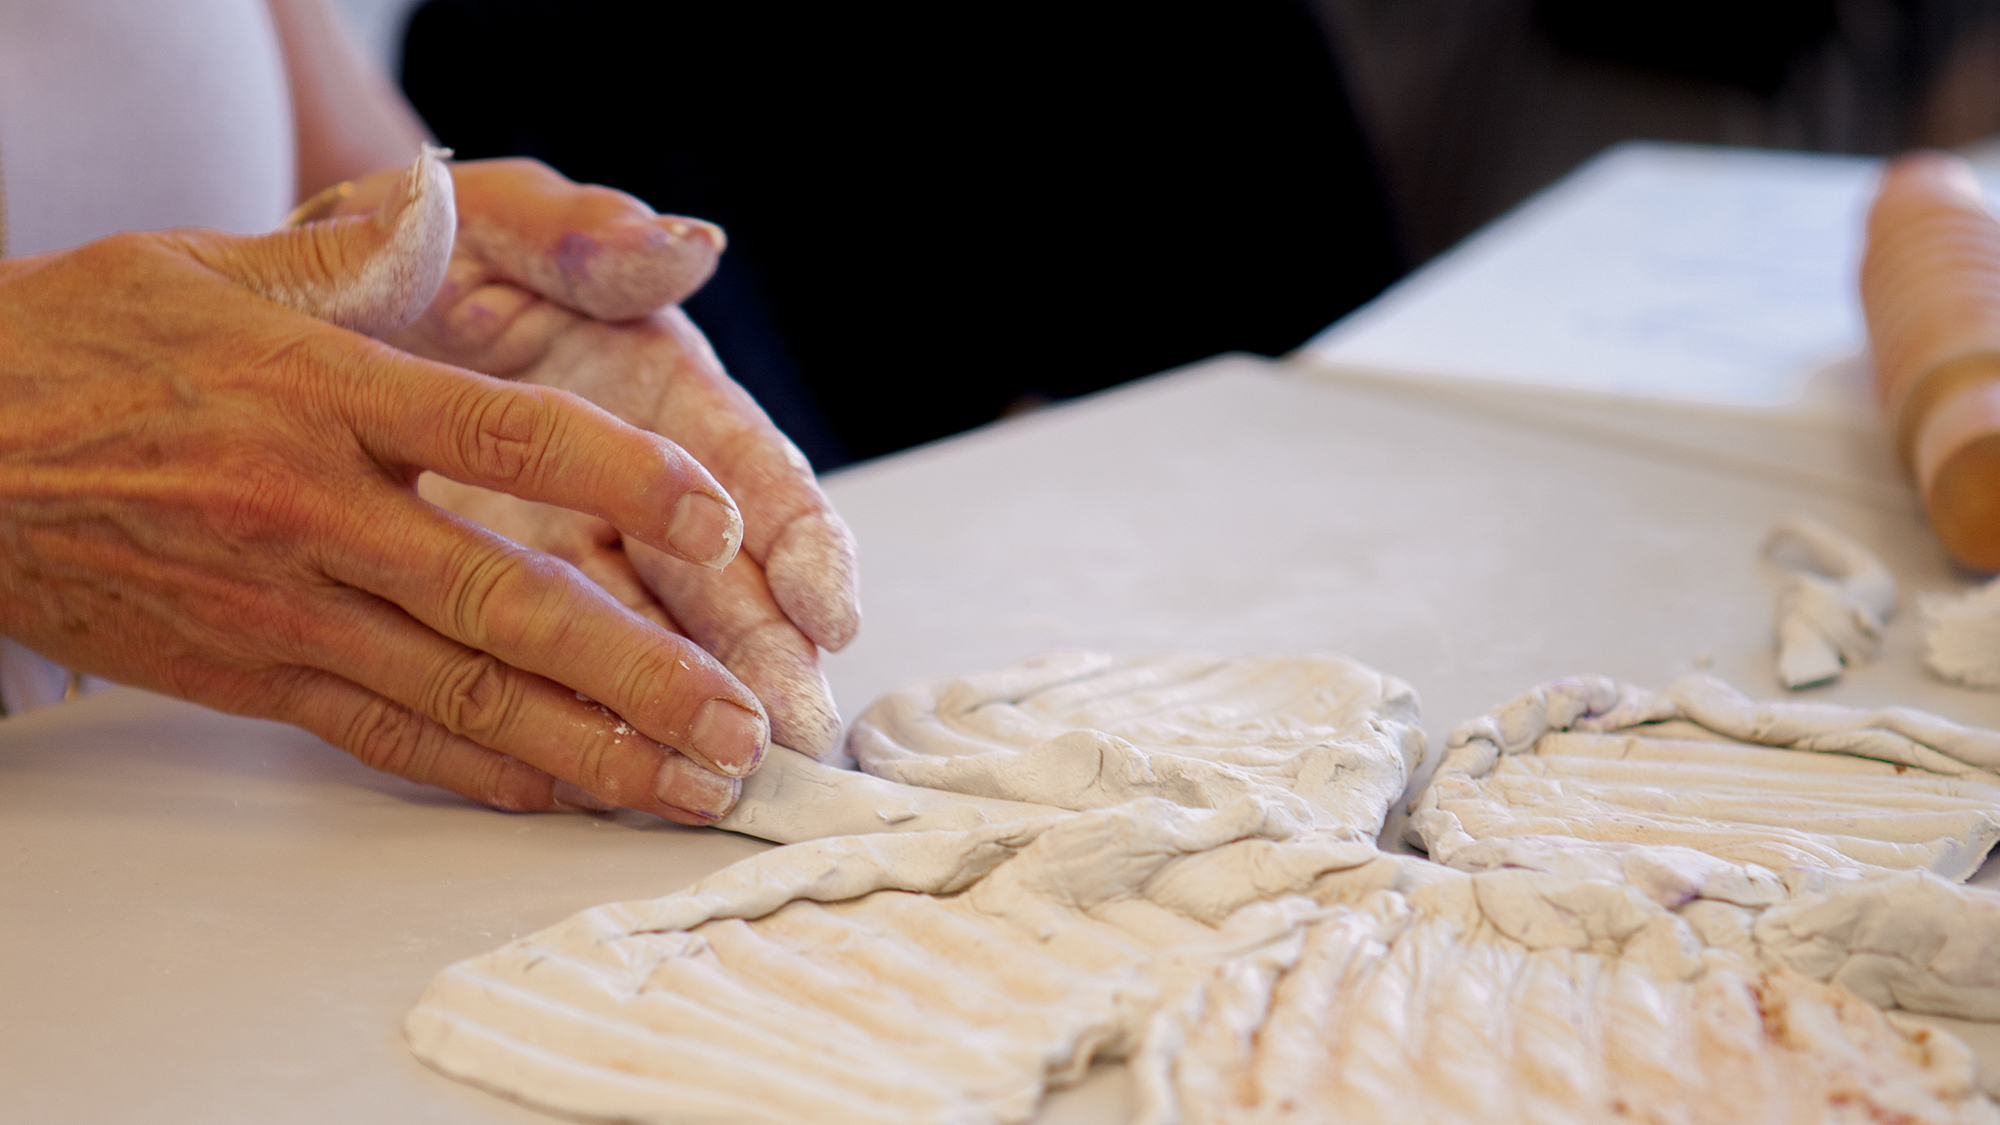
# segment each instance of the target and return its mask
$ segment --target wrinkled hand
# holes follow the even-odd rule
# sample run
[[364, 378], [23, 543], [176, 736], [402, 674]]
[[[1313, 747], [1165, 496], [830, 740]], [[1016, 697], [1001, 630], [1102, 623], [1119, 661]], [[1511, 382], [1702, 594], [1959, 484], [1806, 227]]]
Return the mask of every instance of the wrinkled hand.
[[69, 251], [0, 263], [0, 631], [74, 668], [309, 729], [376, 767], [512, 810], [620, 804], [695, 824], [725, 812], [766, 746], [767, 722], [754, 695], [698, 646], [633, 612], [564, 562], [533, 552], [419, 499], [414, 486], [420, 471], [589, 514], [648, 551], [698, 572], [735, 554], [737, 523], [725, 490], [680, 448], [562, 392], [499, 381], [410, 356], [257, 295], [359, 325], [393, 325], [409, 278], [377, 267], [401, 200], [375, 218], [346, 219], [251, 239], [198, 231], [121, 235]]
[[[609, 189], [576, 185], [532, 160], [458, 163], [453, 169], [462, 224], [444, 286], [426, 314], [392, 341], [414, 353], [505, 378], [573, 391], [634, 425], [670, 438], [712, 471], [739, 504], [744, 520], [742, 553], [720, 573], [674, 558], [592, 516], [426, 477], [424, 495], [519, 542], [568, 560], [630, 608], [689, 636], [739, 676], [766, 703], [775, 741], [818, 757], [833, 754], [841, 726], [818, 662], [817, 646], [838, 650], [850, 640], [859, 623], [854, 542], [816, 482], [804, 457], [724, 371], [700, 333], [674, 305], [709, 276], [724, 243], [720, 230], [698, 220], [656, 215], [637, 200]], [[379, 195], [379, 177], [370, 177], [344, 207], [368, 208]]]

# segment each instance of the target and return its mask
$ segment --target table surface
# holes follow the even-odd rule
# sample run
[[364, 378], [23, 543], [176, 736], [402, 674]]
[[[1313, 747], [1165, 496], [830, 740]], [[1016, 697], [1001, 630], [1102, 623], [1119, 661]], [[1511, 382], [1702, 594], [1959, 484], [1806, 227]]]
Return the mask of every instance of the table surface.
[[[1776, 695], [1769, 626], [1775, 578], [1757, 551], [1771, 521], [1800, 510], [1826, 518], [1881, 552], [1904, 588], [1880, 658], [1811, 698], [1920, 706], [1965, 722], [2000, 726], [2000, 696], [1946, 686], [1920, 669], [1912, 595], [1967, 586], [1949, 567], [1871, 432], [1779, 420], [1679, 416], [1442, 394], [1352, 372], [1225, 358], [834, 475], [828, 485], [864, 550], [865, 629], [827, 668], [844, 714], [903, 682], [994, 667], [1043, 650], [1347, 652], [1418, 687], [1434, 747], [1450, 726], [1548, 677], [1592, 670], [1655, 686], [1703, 666], [1756, 695]], [[0, 722], [0, 1008], [0, 1081], [9, 1092], [1, 1118], [42, 1121], [546, 1121], [550, 1119], [428, 1072], [400, 1044], [399, 1018], [437, 970], [602, 901], [659, 896], [767, 845], [718, 831], [683, 829], [639, 817], [505, 816], [371, 772], [305, 733], [121, 689]], [[1044, 1122], [1118, 1121], [1127, 1097], [1121, 1068], [1100, 1066], [1081, 1087], [1052, 1096]]]

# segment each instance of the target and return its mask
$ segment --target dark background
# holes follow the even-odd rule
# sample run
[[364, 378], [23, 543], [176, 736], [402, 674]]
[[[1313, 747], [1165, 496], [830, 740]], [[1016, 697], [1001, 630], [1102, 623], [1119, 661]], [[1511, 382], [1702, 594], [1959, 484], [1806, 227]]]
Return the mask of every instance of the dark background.
[[409, 20], [402, 84], [439, 139], [467, 158], [520, 154], [727, 227], [732, 244], [715, 279], [687, 305], [729, 367], [822, 469], [936, 438], [1020, 410], [1233, 349], [1279, 355], [1604, 146], [1634, 137], [1863, 153], [1972, 142], [2000, 128], [2000, 16], [1995, 4], [1870, 0], [1607, 4], [1595, 0], [1270, 0], [1154, 5], [1029, 2], [967, 10], [951, 6], [634, 3], [599, 0], [429, 0]]

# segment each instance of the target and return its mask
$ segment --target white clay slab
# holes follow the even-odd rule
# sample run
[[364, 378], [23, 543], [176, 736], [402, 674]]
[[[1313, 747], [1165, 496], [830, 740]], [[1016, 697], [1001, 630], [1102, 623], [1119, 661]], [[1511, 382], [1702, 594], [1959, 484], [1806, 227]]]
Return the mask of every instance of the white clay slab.
[[[1989, 764], [2000, 736], [1912, 712], [1754, 706], [1715, 681], [1654, 695], [1591, 676], [1547, 685], [1462, 730], [1413, 822], [1454, 866], [1379, 853], [1371, 838], [1420, 738], [1408, 689], [1342, 658], [1135, 658], [1053, 653], [1004, 670], [892, 692], [858, 725], [850, 747], [860, 762], [974, 790], [968, 813], [953, 812], [953, 794], [786, 758], [757, 818], [776, 817], [784, 788], [813, 794], [811, 824], [855, 824], [862, 833], [791, 845], [739, 863], [675, 896], [599, 908], [441, 973], [405, 1024], [416, 1054], [443, 1072], [561, 1114], [650, 1122], [1017, 1122], [1034, 1115], [1046, 1090], [1076, 1082], [1094, 1060], [1132, 1059], [1140, 1122], [1482, 1120], [1820, 1120], [1995, 1121], [1962, 1043], [1877, 1009], [2000, 1018], [2000, 968], [1982, 953], [2000, 928], [2000, 896], [1955, 887], [1931, 873], [1946, 842], [1967, 853], [1990, 845]], [[1700, 798], [1716, 776], [1745, 784], [1785, 777], [1785, 753], [1812, 764], [1790, 804], [1735, 801], [1726, 829], [1767, 848], [1804, 841], [1782, 873], [1729, 855], [1741, 841], [1557, 832], [1564, 820], [1519, 815], [1534, 799], [1595, 801], [1590, 818], [1664, 823], [1662, 808]], [[1950, 769], [1870, 802], [1852, 783], [1895, 784], [1909, 759]], [[1512, 768], [1527, 760], [1554, 763], [1582, 781], [1567, 798], [1547, 775]], [[1669, 734], [1634, 755], [1631, 739], [1578, 737], [1637, 729]], [[1829, 749], [1831, 756], [1731, 743], [1751, 736]], [[1872, 862], [1901, 844], [1914, 849], [1900, 871]], [[1524, 863], [1483, 862], [1505, 847], [1523, 848]], [[1488, 822], [1544, 830], [1479, 835]]]
[[1657, 694], [1595, 676], [1552, 681], [1455, 730], [1430, 786], [1413, 803], [1407, 836], [1439, 862], [1470, 871], [1509, 866], [1601, 878], [1634, 878], [1670, 907], [1699, 896], [1759, 907], [1825, 885], [1901, 871], [1926, 871], [1956, 883], [1975, 872], [2000, 835], [2000, 735], [1903, 709], [1864, 709], [1795, 702], [1756, 705], [1713, 677], [1690, 676]]
[[1605, 1120], [1642, 1105], [1654, 1121], [1723, 1121], [1731, 1106], [1790, 1111], [1789, 1120], [2000, 1121], [1975, 1084], [1970, 1055], [1955, 1039], [1896, 1023], [1845, 990], [1702, 946], [1689, 926], [1629, 887], [1510, 871], [1467, 875], [1416, 858], [1383, 856], [1364, 845], [1267, 838], [1271, 826], [1248, 801], [1223, 810], [1185, 810], [1147, 799], [1111, 809], [973, 831], [842, 838], [773, 850], [666, 899], [602, 907], [441, 974], [406, 1021], [412, 1048], [442, 1071], [561, 1114], [644, 1122], [1018, 1122], [1031, 1117], [1046, 1089], [1076, 1081], [1093, 1059], [1132, 1058], [1141, 1122]]
[[1183, 810], [1156, 800], [985, 829], [837, 838], [768, 851], [665, 899], [601, 907], [440, 974], [405, 1024], [417, 1056], [444, 1072], [559, 1113], [648, 1122], [991, 1122], [1027, 1120], [1049, 1084], [1076, 1080], [1099, 1052], [1118, 1053], [1152, 1006], [1165, 951], [1222, 956], [1287, 919], [1262, 909], [1261, 899], [1306, 886], [1322, 872], [1368, 864], [1376, 855], [1369, 844], [1315, 842], [1272, 853], [1274, 826], [1250, 801], [1222, 810]]
[[1459, 870], [1528, 872], [1628, 886], [1674, 912], [1709, 946], [1741, 953], [1753, 963], [1839, 984], [1878, 1006], [1974, 1020], [2000, 1020], [2000, 893], [1957, 885], [1976, 871], [2000, 835], [2000, 734], [1901, 708], [1867, 709], [1797, 702], [1753, 703], [1712, 677], [1694, 675], [1658, 694], [1596, 676], [1551, 681], [1455, 730], [1431, 785], [1413, 803], [1408, 832], [1436, 860]]
[[1222, 965], [1155, 1012], [1142, 1052], [1132, 1060], [1148, 1121], [1214, 1125], [1290, 1122], [1455, 1122], [1500, 1125], [1558, 1122], [1997, 1121], [2000, 1113], [1978, 1092], [1970, 1053], [1949, 1035], [1928, 1035], [1842, 991], [1784, 970], [1762, 972], [1731, 955], [1710, 953], [1701, 972], [1690, 979], [1663, 978], [1638, 962], [1568, 949], [1529, 949], [1510, 941], [1472, 938], [1447, 918], [1425, 918], [1385, 891], [1303, 927], [1287, 942]]

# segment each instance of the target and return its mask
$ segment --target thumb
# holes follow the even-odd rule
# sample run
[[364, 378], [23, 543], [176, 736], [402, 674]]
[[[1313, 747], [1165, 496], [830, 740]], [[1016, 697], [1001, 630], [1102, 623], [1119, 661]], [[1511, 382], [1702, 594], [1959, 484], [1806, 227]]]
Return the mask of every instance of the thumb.
[[438, 295], [450, 260], [456, 223], [452, 177], [441, 157], [449, 152], [427, 146], [415, 162], [394, 179], [373, 213], [337, 218], [314, 218], [323, 202], [336, 202], [347, 184], [303, 205], [281, 230], [250, 238], [205, 231], [184, 234], [191, 252], [206, 265], [268, 299], [315, 318], [373, 337], [386, 337], [413, 323]]
[[483, 261], [496, 276], [598, 320], [617, 321], [641, 317], [693, 295], [713, 273], [728, 240], [720, 227], [699, 219], [655, 213], [646, 203], [626, 193], [597, 185], [577, 184], [536, 160], [506, 159], [460, 163], [454, 166], [458, 204], [464, 220], [459, 236], [463, 248]]

